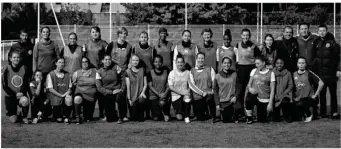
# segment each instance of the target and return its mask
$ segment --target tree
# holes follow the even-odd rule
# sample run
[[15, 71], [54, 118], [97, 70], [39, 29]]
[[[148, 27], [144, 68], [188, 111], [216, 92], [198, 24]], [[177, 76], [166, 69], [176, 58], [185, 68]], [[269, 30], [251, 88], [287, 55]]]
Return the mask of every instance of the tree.
[[21, 29], [25, 29], [29, 31], [29, 35], [30, 34], [36, 33], [37, 27], [37, 4], [31, 3], [3, 3], [3, 9], [1, 14], [2, 24], [2, 39], [15, 39], [19, 38], [19, 32]]
[[133, 25], [140, 24], [168, 24], [166, 25], [173, 24], [183, 24], [184, 22], [184, 4], [158, 3], [124, 3], [120, 4], [122, 5], [127, 9], [128, 13], [123, 14], [127, 19], [127, 24]]

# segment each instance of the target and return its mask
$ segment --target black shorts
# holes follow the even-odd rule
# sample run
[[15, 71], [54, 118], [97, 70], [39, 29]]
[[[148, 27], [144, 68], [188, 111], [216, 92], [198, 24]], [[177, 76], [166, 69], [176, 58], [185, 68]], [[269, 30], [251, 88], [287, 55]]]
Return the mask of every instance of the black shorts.
[[13, 97], [5, 96], [5, 104], [7, 113], [6, 114], [7, 116], [11, 116], [19, 114], [17, 112], [18, 101], [15, 96]]

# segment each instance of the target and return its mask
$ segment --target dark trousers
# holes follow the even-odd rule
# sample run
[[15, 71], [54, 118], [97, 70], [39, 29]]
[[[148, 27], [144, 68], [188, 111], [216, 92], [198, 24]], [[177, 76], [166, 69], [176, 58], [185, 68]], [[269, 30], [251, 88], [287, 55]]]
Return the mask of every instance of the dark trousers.
[[6, 112], [7, 110], [6, 115], [8, 116], [17, 115], [17, 111], [18, 101], [16, 98], [16, 96], [5, 96], [5, 100]]
[[257, 108], [257, 121], [260, 122], [266, 122], [270, 120], [271, 112], [270, 114], [267, 110], [268, 103], [264, 103], [260, 102], [257, 98], [257, 95], [254, 95], [250, 93], [248, 93], [245, 100], [245, 104], [246, 110], [253, 110], [253, 109], [256, 104]]
[[[145, 102], [145, 117], [146, 119], [150, 119], [151, 118], [152, 106], [152, 101], [148, 99], [146, 99]], [[148, 95], [147, 96], [148, 98]]]
[[155, 118], [161, 118], [162, 120], [163, 116], [164, 115], [165, 115], [169, 116], [170, 114], [169, 115], [170, 107], [169, 100], [164, 99], [162, 100], [164, 103], [165, 104], [161, 105], [161, 99], [158, 98], [158, 99], [149, 100], [151, 101], [151, 107], [152, 117]]
[[62, 118], [63, 113], [62, 108], [63, 105], [60, 105], [56, 106], [52, 106], [53, 119], [55, 119], [55, 120], [59, 118]]
[[130, 116], [131, 121], [144, 121], [145, 104], [146, 100], [145, 102], [146, 99], [142, 99], [142, 98], [137, 100], [131, 105], [133, 106], [129, 106], [129, 110]]
[[281, 117], [281, 111], [282, 109], [283, 116], [285, 119], [289, 119], [287, 118], [291, 117], [292, 113], [291, 112], [292, 108], [291, 108], [292, 106], [290, 102], [290, 98], [284, 97], [286, 98], [283, 98], [281, 103], [278, 107], [274, 107], [273, 118], [274, 121], [280, 121]]
[[43, 101], [44, 103], [43, 99], [44, 100], [42, 97], [38, 97], [33, 99], [34, 100], [31, 106], [31, 117], [33, 118], [37, 118], [37, 115], [39, 111], [43, 112], [44, 110], [44, 105]]
[[330, 98], [331, 114], [336, 113], [338, 109], [337, 98], [337, 82], [333, 80], [329, 79], [330, 80], [322, 80], [324, 81], [324, 85], [320, 93], [320, 112], [321, 116], [326, 116], [327, 114], [326, 96], [327, 91], [327, 87], [329, 88], [330, 94]]
[[302, 98], [297, 102], [295, 102], [295, 115], [292, 116], [294, 116], [294, 120], [301, 120], [302, 117], [307, 116], [311, 116], [312, 112], [311, 114], [310, 107], [315, 107], [316, 105], [316, 100], [309, 97], [304, 97], [306, 98]]
[[112, 122], [117, 120], [117, 115], [116, 110], [115, 101], [117, 98], [117, 94], [114, 95], [110, 94], [109, 95], [105, 95], [101, 98], [103, 98], [104, 109], [107, 122]]
[[[91, 120], [89, 121], [93, 120], [93, 115], [95, 107], [95, 101], [91, 102], [92, 101], [84, 100], [84, 98], [82, 102], [83, 116], [85, 121], [87, 120]], [[80, 113], [79, 111], [78, 113]]]
[[224, 105], [225, 103], [221, 103], [220, 105], [222, 108], [221, 112], [222, 122], [224, 123], [231, 122], [233, 121], [234, 111], [234, 104], [228, 103], [225, 104], [229, 104], [228, 105]]
[[215, 103], [213, 96], [214, 97], [213, 95], [206, 95], [208, 96], [198, 99], [194, 99], [193, 102], [193, 111], [196, 116], [198, 120], [206, 120], [205, 108], [206, 109], [208, 107], [210, 111], [210, 115], [213, 120], [216, 116], [216, 112]]
[[100, 118], [104, 118], [104, 114], [105, 104], [104, 97], [105, 99], [104, 95], [99, 95], [98, 101], [99, 115]]
[[237, 65], [237, 75], [240, 85], [241, 83], [241, 88], [239, 96], [239, 98], [236, 102], [235, 105], [235, 109], [236, 115], [239, 115], [244, 116], [244, 103], [245, 91], [249, 81], [251, 71], [255, 68], [255, 65]]
[[121, 120], [125, 117], [127, 117], [127, 105], [126, 92], [121, 92], [117, 94], [116, 100], [119, 114], [119, 119], [121, 119]]

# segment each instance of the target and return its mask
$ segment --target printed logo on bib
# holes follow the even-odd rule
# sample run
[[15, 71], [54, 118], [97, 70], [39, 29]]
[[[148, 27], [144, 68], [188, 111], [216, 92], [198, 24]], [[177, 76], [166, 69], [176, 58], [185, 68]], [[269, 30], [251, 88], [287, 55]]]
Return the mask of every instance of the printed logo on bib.
[[18, 88], [22, 86], [23, 82], [23, 81], [22, 77], [21, 77], [17, 75], [15, 75], [14, 77], [13, 75], [11, 82], [13, 86]]
[[57, 83], [57, 86], [64, 87], [67, 85], [64, 83]]
[[185, 48], [184, 53], [188, 53], [189, 52], [187, 48], [186, 50]]
[[297, 89], [300, 89], [305, 86], [305, 83], [301, 82], [297, 82], [296, 85]]

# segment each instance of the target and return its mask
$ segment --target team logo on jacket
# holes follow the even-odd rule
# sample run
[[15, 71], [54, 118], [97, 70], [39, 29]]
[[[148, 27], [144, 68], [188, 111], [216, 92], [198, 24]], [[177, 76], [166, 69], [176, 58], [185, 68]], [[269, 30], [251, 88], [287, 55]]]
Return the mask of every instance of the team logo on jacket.
[[21, 78], [19, 75], [15, 75], [14, 77], [13, 75], [11, 82], [14, 87], [18, 88], [22, 86], [23, 82], [22, 76]]
[[327, 43], [326, 46], [326, 48], [329, 48], [330, 47], [330, 43]]

